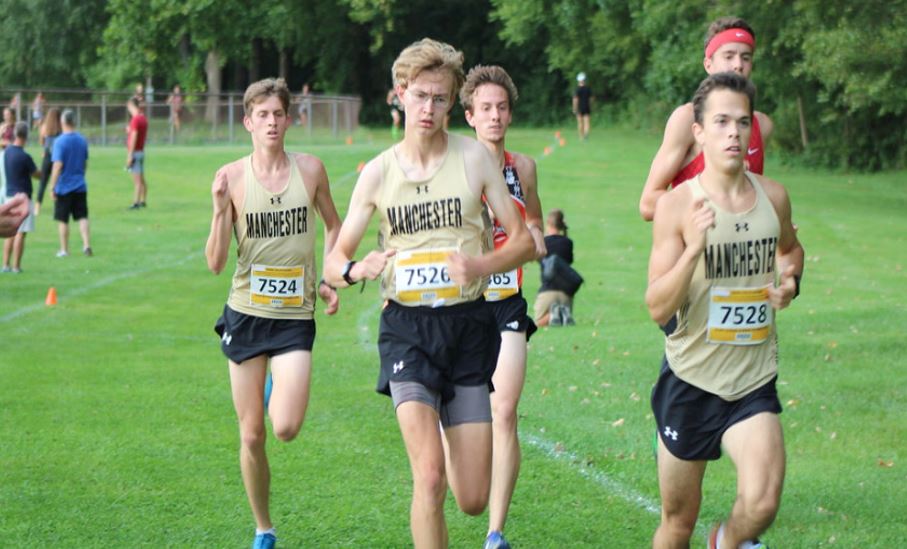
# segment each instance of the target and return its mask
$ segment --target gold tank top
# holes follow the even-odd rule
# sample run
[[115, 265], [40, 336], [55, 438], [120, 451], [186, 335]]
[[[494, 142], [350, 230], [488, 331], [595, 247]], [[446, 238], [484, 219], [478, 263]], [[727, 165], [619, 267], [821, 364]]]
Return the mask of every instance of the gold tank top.
[[383, 274], [381, 286], [383, 297], [405, 306], [447, 306], [479, 299], [487, 285], [487, 277], [478, 279], [463, 287], [456, 285], [448, 276], [445, 260], [449, 253], [455, 251], [471, 256], [478, 256], [492, 250], [491, 222], [480, 196], [474, 194], [467, 182], [463, 152], [465, 137], [449, 134], [446, 156], [436, 173], [428, 179], [417, 181], [409, 179], [400, 167], [393, 146], [381, 154], [383, 180], [377, 206], [380, 212], [379, 246], [383, 249], [396, 249], [397, 253], [388, 263]]
[[[780, 234], [780, 223], [773, 205], [756, 179], [747, 171], [746, 176], [754, 189], [756, 197], [754, 206], [741, 213], [730, 213], [710, 203], [715, 212], [715, 227], [707, 232], [706, 246], [693, 274], [687, 298], [677, 313], [677, 328], [666, 340], [666, 355], [673, 372], [681, 379], [693, 385], [730, 401], [737, 400], [770, 380], [777, 372], [777, 343], [773, 311], [767, 297], [767, 288], [774, 283], [777, 245]], [[694, 197], [707, 196], [697, 176], [688, 182]]]
[[244, 158], [244, 202], [234, 225], [238, 255], [236, 268], [227, 305], [236, 311], [253, 316], [278, 319], [313, 319], [316, 286], [318, 278], [314, 254], [315, 240], [315, 214], [294, 155], [288, 155], [290, 174], [287, 184], [280, 192], [272, 193], [256, 180], [252, 167], [251, 156]]

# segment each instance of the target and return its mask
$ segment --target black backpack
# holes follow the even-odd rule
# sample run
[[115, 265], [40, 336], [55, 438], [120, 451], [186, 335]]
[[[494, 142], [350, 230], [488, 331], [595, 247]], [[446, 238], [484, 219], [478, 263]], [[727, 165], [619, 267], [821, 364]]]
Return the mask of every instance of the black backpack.
[[561, 291], [572, 297], [578, 291], [584, 280], [580, 274], [568, 263], [562, 258], [555, 254], [550, 254], [541, 260], [541, 276], [543, 284], [550, 289]]

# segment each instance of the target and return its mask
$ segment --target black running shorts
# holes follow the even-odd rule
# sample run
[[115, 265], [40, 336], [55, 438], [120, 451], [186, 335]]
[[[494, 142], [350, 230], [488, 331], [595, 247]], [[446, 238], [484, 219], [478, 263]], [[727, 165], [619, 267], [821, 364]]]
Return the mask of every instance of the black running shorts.
[[659, 434], [666, 447], [675, 457], [685, 460], [718, 460], [721, 455], [721, 440], [726, 430], [740, 422], [762, 412], [781, 414], [782, 408], [776, 392], [776, 377], [738, 400], [729, 401], [692, 385], [676, 377], [664, 357], [659, 378], [652, 392], [651, 403]]
[[441, 394], [442, 404], [450, 401], [455, 395], [455, 385], [476, 386], [489, 384], [497, 361], [500, 339], [494, 317], [482, 298], [476, 301], [444, 307], [406, 307], [389, 300], [381, 315], [378, 344], [381, 366], [376, 391], [390, 396], [389, 382], [409, 381], [418, 383]]
[[499, 331], [525, 332], [527, 341], [537, 329], [535, 322], [527, 315], [528, 305], [521, 292], [502, 300], [487, 302], [495, 318]]
[[54, 219], [59, 222], [68, 223], [71, 215], [73, 220], [80, 220], [88, 217], [87, 192], [72, 192], [64, 195], [57, 195], [54, 207]]
[[274, 356], [297, 350], [312, 351], [316, 331], [314, 319], [273, 319], [242, 314], [225, 305], [222, 316], [217, 320], [214, 330], [221, 338], [221, 350], [232, 362], [239, 363], [260, 355]]

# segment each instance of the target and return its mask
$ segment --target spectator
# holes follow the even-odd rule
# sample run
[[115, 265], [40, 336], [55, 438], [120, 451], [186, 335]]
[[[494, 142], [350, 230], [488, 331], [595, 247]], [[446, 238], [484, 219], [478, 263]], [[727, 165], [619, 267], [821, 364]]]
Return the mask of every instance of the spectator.
[[49, 180], [52, 169], [52, 159], [53, 147], [57, 137], [61, 134], [60, 115], [59, 109], [55, 108], [51, 108], [42, 122], [40, 130], [39, 141], [44, 151], [41, 168], [41, 174], [35, 207], [35, 216], [39, 215], [45, 193]]
[[26, 233], [34, 231], [35, 217], [32, 211], [31, 197], [33, 189], [31, 179], [39, 177], [40, 173], [32, 158], [24, 149], [28, 137], [29, 127], [28, 122], [22, 121], [16, 124], [14, 142], [4, 151], [2, 168], [6, 178], [6, 196], [11, 198], [20, 193], [24, 193], [28, 199], [28, 214], [19, 227], [17, 233], [12, 237], [6, 239], [3, 246], [2, 263], [2, 272], [21, 273], [21, 260], [24, 250]]
[[58, 221], [60, 248], [56, 257], [63, 258], [68, 256], [69, 216], [78, 221], [83, 244], [83, 254], [89, 257], [93, 255], [90, 245], [87, 197], [87, 182], [85, 178], [88, 156], [88, 141], [75, 129], [75, 112], [66, 109], [61, 116], [62, 133], [55, 142], [52, 157], [53, 165], [50, 183], [55, 204], [54, 218]]
[[538, 326], [557, 325], [573, 325], [572, 307], [573, 297], [582, 283], [582, 278], [570, 265], [574, 262], [573, 241], [567, 236], [568, 228], [564, 220], [563, 210], [555, 209], [550, 211], [546, 219], [545, 235], [546, 257], [541, 261], [542, 282], [534, 306], [534, 320]]

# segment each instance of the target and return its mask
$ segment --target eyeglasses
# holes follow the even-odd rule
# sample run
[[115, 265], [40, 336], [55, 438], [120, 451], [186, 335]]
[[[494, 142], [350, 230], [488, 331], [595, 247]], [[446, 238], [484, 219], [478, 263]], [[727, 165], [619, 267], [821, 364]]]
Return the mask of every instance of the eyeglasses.
[[419, 104], [423, 104], [430, 99], [434, 107], [445, 108], [449, 105], [451, 100], [448, 95], [434, 95], [420, 91], [414, 91], [410, 89], [407, 89], [407, 93]]

